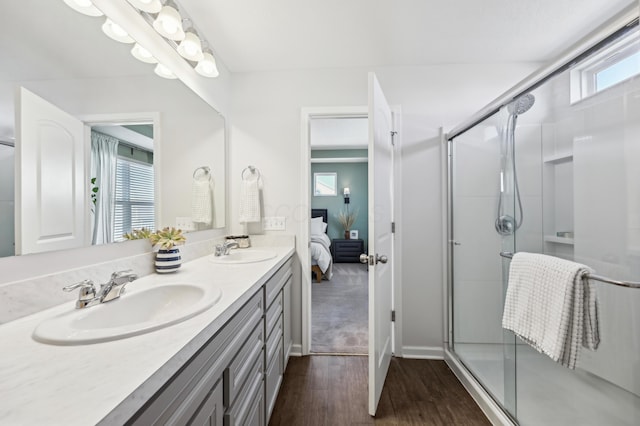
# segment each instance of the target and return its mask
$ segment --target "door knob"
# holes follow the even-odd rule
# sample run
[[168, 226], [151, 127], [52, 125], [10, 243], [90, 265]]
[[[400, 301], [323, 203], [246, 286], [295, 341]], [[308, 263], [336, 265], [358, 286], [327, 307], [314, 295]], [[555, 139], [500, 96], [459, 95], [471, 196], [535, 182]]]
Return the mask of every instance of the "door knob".
[[385, 264], [386, 264], [388, 260], [387, 256], [384, 255], [380, 255], [376, 254], [376, 264], [379, 262]]
[[369, 258], [368, 254], [364, 253], [362, 254], [361, 254], [359, 258], [360, 262], [360, 263], [367, 264], [369, 262]]

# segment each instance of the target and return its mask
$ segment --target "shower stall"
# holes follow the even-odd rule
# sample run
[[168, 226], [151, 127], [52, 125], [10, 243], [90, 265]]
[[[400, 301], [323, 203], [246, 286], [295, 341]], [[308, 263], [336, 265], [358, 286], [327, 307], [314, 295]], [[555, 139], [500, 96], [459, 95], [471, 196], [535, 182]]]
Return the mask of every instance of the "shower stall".
[[[559, 59], [491, 104], [473, 118], [447, 135], [449, 178], [448, 292], [449, 306], [447, 361], [472, 390], [497, 412], [495, 418], [523, 425], [640, 425], [640, 283], [640, 184], [640, 42], [637, 7], [628, 9]], [[543, 253], [589, 265], [603, 281], [590, 280], [596, 288], [599, 305], [600, 346], [594, 351], [582, 349], [576, 370], [564, 368], [501, 327], [511, 252]]]

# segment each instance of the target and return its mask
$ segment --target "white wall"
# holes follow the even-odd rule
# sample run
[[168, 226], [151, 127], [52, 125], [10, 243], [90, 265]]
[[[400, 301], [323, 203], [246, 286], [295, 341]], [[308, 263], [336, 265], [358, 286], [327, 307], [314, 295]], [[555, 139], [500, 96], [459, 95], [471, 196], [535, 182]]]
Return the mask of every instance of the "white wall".
[[[402, 160], [403, 204], [398, 226], [402, 241], [403, 305], [397, 309], [403, 317], [403, 344], [414, 356], [439, 354], [443, 345], [442, 243], [441, 202], [441, 150], [438, 134], [439, 126], [451, 127], [459, 123], [537, 68], [535, 64], [453, 64], [437, 66], [375, 69], [389, 103], [402, 107]], [[367, 105], [367, 69], [327, 69], [313, 70], [234, 74], [232, 78], [230, 149], [230, 228], [232, 232], [245, 231], [236, 221], [241, 170], [250, 164], [260, 168], [264, 182], [265, 216], [287, 216], [287, 232], [296, 234], [309, 206], [299, 198], [302, 181], [300, 164], [300, 108], [305, 107]], [[294, 343], [301, 344], [301, 293], [299, 277], [293, 289]], [[250, 226], [249, 231], [260, 231], [259, 227]]]

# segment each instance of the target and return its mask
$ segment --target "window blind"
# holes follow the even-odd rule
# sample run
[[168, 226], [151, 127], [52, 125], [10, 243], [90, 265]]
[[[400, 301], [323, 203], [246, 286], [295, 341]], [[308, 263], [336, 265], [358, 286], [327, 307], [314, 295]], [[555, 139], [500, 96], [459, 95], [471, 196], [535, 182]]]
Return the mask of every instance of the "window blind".
[[151, 164], [142, 163], [123, 157], [119, 156], [116, 165], [115, 212], [113, 241], [122, 241], [124, 233], [129, 233], [134, 229], [147, 228], [155, 231], [154, 192], [154, 179], [153, 168]]

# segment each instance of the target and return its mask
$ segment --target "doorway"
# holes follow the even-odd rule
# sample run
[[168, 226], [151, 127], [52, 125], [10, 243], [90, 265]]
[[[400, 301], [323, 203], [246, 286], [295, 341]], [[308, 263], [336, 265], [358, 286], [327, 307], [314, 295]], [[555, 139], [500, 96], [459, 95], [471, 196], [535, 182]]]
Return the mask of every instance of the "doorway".
[[368, 266], [359, 262], [360, 255], [367, 252], [368, 234], [368, 118], [364, 115], [343, 117], [314, 117], [310, 120], [309, 137], [310, 146], [311, 210], [311, 253], [312, 273], [311, 296], [311, 342], [310, 352], [316, 354], [351, 354], [366, 355], [368, 351]]
[[394, 306], [401, 301], [400, 268], [394, 266], [400, 260], [399, 249], [400, 245], [395, 233], [394, 211], [400, 204], [400, 197], [394, 197], [394, 193], [400, 187], [397, 178], [399, 156], [393, 155], [399, 148], [399, 137], [394, 129], [400, 127], [400, 111], [391, 110], [374, 73], [369, 73], [368, 107], [345, 107], [303, 108], [301, 112], [301, 174], [300, 199], [305, 211], [299, 223], [300, 238], [296, 238], [296, 249], [302, 269], [301, 289], [302, 293], [302, 355], [310, 355], [312, 318], [311, 311], [312, 288], [311, 275], [312, 268], [310, 250], [311, 234], [310, 229], [314, 222], [309, 216], [311, 200], [311, 177], [310, 164], [311, 154], [310, 133], [311, 123], [314, 118], [368, 117], [368, 204], [367, 213], [369, 242], [366, 253], [360, 258], [368, 263], [368, 314], [369, 414], [375, 414], [392, 355], [401, 345], [401, 321], [397, 321]]

